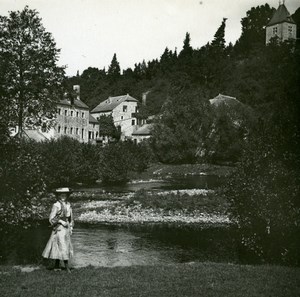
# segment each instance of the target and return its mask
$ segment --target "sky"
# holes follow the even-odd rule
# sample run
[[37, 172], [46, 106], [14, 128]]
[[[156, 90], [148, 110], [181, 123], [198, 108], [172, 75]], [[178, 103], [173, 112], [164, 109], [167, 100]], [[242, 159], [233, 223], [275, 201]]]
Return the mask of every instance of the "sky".
[[[116, 53], [121, 69], [126, 69], [140, 62], [159, 58], [167, 47], [173, 51], [176, 47], [178, 52], [181, 51], [186, 32], [190, 33], [192, 47], [196, 49], [211, 41], [223, 18], [227, 18], [225, 35], [226, 43], [235, 42], [241, 34], [241, 26], [240, 22], [250, 8], [267, 3], [272, 7], [278, 8], [279, 0], [0, 0], [0, 15], [8, 16], [8, 11], [22, 10], [27, 5], [32, 9], [36, 9], [46, 30], [52, 34], [56, 42], [57, 47], [61, 49], [60, 58], [58, 64], [67, 66], [66, 73], [69, 77], [77, 74], [77, 69], [80, 73], [89, 67], [108, 68], [114, 53]], [[299, 0], [286, 0], [285, 5], [292, 15], [300, 5]]]

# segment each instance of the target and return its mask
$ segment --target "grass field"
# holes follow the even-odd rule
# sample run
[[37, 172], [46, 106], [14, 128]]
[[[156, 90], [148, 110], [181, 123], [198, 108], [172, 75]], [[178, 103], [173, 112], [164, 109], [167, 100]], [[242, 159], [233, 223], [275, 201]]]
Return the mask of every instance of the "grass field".
[[115, 297], [120, 296], [125, 297], [129, 296], [166, 297], [203, 296], [207, 297], [214, 296], [244, 297], [249, 296], [292, 297], [300, 296], [300, 268], [293, 268], [274, 266], [247, 266], [227, 264], [205, 263], [193, 263], [162, 266], [141, 266], [106, 268], [96, 268], [90, 267], [74, 269], [70, 275], [64, 271], [50, 271], [43, 268], [30, 272], [22, 272], [11, 267], [0, 267], [0, 296], [60, 296], [102, 296]]

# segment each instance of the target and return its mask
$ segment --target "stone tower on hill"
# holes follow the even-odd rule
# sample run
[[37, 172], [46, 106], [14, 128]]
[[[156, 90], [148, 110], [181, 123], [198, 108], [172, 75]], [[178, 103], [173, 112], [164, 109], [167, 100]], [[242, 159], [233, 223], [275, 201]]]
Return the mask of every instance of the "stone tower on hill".
[[269, 43], [271, 38], [276, 36], [282, 41], [290, 39], [292, 39], [296, 40], [296, 36], [297, 28], [295, 21], [292, 18], [289, 12], [286, 7], [284, 1], [282, 5], [281, 3], [278, 8], [269, 22], [266, 27], [266, 44]]

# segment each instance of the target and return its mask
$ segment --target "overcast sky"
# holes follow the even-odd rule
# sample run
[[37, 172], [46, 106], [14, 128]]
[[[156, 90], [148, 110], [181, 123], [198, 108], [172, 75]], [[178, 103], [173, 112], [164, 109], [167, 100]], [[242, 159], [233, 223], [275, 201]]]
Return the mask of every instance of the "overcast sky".
[[[0, 0], [0, 15], [8, 15], [8, 11], [21, 10], [27, 5], [32, 9], [37, 10], [47, 31], [51, 32], [61, 52], [59, 64], [67, 66], [66, 73], [70, 76], [75, 75], [78, 69], [81, 72], [89, 67], [107, 68], [111, 61], [113, 54], [115, 53], [122, 69], [133, 67], [135, 63], [151, 60], [160, 57], [166, 47], [173, 50], [177, 47], [178, 53], [182, 48], [183, 40], [187, 31], [191, 36], [191, 44], [193, 48], [198, 48], [212, 40], [215, 33], [222, 21], [223, 17], [228, 18], [226, 25], [226, 42], [235, 42], [241, 32], [240, 20], [251, 7], [267, 3], [271, 6], [277, 8], [279, 0], [227, 0]], [[292, 15], [300, 5], [300, 0], [286, 0], [285, 4]]]

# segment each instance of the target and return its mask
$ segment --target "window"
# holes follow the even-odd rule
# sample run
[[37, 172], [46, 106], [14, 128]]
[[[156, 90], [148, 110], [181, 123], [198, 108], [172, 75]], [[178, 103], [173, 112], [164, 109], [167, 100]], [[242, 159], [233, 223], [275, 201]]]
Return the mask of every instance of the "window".
[[77, 127], [76, 129], [76, 135], [80, 134], [79, 133], [79, 129]]
[[132, 125], [135, 125], [135, 120], [133, 118], [132, 123]]
[[82, 112], [82, 118], [84, 118], [84, 112]]
[[71, 127], [70, 130], [70, 134], [73, 134], [73, 127]]
[[67, 116], [67, 110], [65, 110], [65, 116]]
[[275, 27], [273, 29], [273, 35], [277, 35], [278, 31], [278, 29], [279, 28]]
[[289, 36], [292, 36], [293, 31], [293, 27], [292, 26], [288, 26], [288, 32]]
[[123, 120], [123, 116], [121, 116], [121, 120]]
[[135, 112], [138, 113], [138, 106], [135, 107]]
[[58, 126], [58, 133], [61, 133], [61, 128], [62, 127]]
[[123, 112], [127, 112], [127, 105], [123, 105]]
[[77, 110], [76, 115], [76, 117], [79, 117], [79, 112]]
[[67, 134], [67, 127], [64, 127], [64, 134]]
[[73, 116], [73, 109], [71, 112], [71, 116]]
[[58, 115], [61, 115], [61, 110], [62, 109], [58, 108]]
[[84, 129], [82, 129], [82, 138], [84, 138]]

